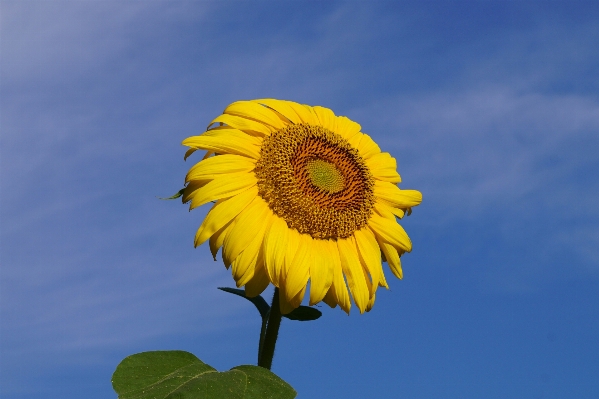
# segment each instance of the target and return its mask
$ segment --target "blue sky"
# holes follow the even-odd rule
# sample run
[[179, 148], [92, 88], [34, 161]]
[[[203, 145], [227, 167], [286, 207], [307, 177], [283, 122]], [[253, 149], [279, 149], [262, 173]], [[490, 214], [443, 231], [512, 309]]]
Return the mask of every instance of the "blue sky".
[[109, 379], [118, 362], [128, 354], [155, 349], [186, 349], [220, 370], [255, 362], [260, 319], [251, 304], [215, 289], [234, 284], [223, 264], [212, 260], [207, 247], [193, 248], [193, 236], [207, 209], [189, 212], [180, 202], [156, 200], [181, 188], [186, 171], [198, 157], [183, 162], [182, 139], [200, 133], [231, 101], [270, 97], [325, 106], [356, 121], [387, 151], [397, 158], [402, 187], [422, 190], [425, 200], [403, 224], [414, 242], [414, 251], [404, 257], [404, 280], [389, 278], [391, 290], [379, 293], [373, 312], [363, 315], [322, 307], [323, 318], [310, 324], [284, 320], [272, 370], [296, 387], [300, 398], [533, 398], [599, 398], [599, 120], [599, 2], [445, 2], [53, 1], [0, 1], [1, 186], [0, 395], [5, 399], [115, 397]]

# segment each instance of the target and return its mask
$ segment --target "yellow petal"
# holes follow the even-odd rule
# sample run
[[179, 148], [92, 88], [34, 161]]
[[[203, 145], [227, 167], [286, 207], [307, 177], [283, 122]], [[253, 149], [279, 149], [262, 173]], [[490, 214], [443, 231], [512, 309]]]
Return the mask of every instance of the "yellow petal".
[[245, 293], [247, 297], [252, 298], [256, 296], [261, 294], [268, 286], [270, 284], [270, 280], [266, 272], [264, 265], [263, 250], [260, 250], [258, 256], [257, 262], [256, 263], [253, 277], [245, 285]]
[[317, 116], [319, 121], [319, 124], [325, 128], [333, 132], [337, 132], [337, 118], [333, 112], [333, 111], [327, 108], [322, 107], [318, 106], [315, 106], [311, 108]]
[[310, 274], [310, 269], [313, 262], [313, 253], [315, 249], [313, 245], [313, 240], [311, 236], [306, 234], [300, 234], [299, 239], [299, 245], [294, 258], [288, 270], [285, 280], [285, 292], [287, 300], [293, 303], [293, 299], [302, 289], [306, 287]]
[[307, 287], [305, 284], [303, 287], [290, 301], [291, 305], [294, 309], [300, 306], [304, 298]]
[[215, 123], [223, 123], [233, 128], [238, 129], [244, 132], [252, 135], [265, 136], [270, 135], [271, 129], [265, 125], [259, 122], [239, 116], [235, 115], [221, 114], [211, 122], [207, 130]]
[[[333, 283], [329, 289], [329, 292], [325, 297], [325, 301], [329, 301], [329, 293], [339, 305], [348, 315], [351, 308], [351, 303], [349, 299], [349, 294], [347, 291], [347, 286], [343, 277], [343, 271], [341, 267], [341, 259], [339, 255], [339, 249], [336, 242], [325, 240], [324, 243], [328, 243], [329, 251], [332, 255], [333, 263]], [[326, 302], [330, 306], [330, 302]]]
[[234, 196], [243, 192], [257, 184], [257, 179], [253, 173], [243, 172], [225, 175], [218, 177], [188, 194], [187, 186], [184, 193], [184, 199], [191, 199], [190, 210], [212, 201]]
[[321, 125], [321, 122], [317, 113], [315, 109], [311, 106], [306, 105], [304, 106], [311, 115], [314, 125]]
[[305, 104], [301, 104], [293, 103], [296, 105], [292, 105], [295, 111], [302, 119], [303, 123], [306, 123], [314, 125], [318, 125], [319, 121], [311, 106]]
[[283, 219], [275, 215], [273, 218], [273, 222], [270, 226], [265, 235], [264, 245], [264, 255], [265, 269], [271, 281], [276, 287], [280, 287], [280, 281], [284, 271], [284, 261], [287, 249], [288, 249], [288, 237], [290, 233], [286, 223]]
[[294, 102], [271, 99], [260, 99], [252, 101], [265, 105], [279, 113], [290, 121], [295, 124], [306, 123], [314, 125], [318, 123], [318, 121], [306, 106]]
[[381, 262], [381, 251], [374, 235], [368, 227], [360, 230], [355, 231], [354, 235], [360, 257], [361, 264], [369, 274], [372, 280], [371, 297], [376, 289], [379, 284], [380, 278]]
[[[231, 265], [231, 269], [232, 275], [235, 281], [238, 288], [246, 284], [253, 276], [255, 265], [256, 257], [252, 258], [248, 255], [249, 256], [243, 256], [246, 251], [243, 251], [239, 256], [232, 261]], [[252, 247], [251, 243], [248, 248]]]
[[236, 219], [236, 224], [227, 235], [225, 238], [223, 248], [223, 259], [226, 266], [230, 265], [261, 231], [270, 212], [269, 208], [261, 197], [256, 197]]
[[388, 283], [387, 283], [382, 266], [382, 264], [381, 262], [380, 269], [380, 274], [379, 287], [383, 287], [387, 289], [389, 289]]
[[366, 312], [369, 312], [372, 308], [374, 305], [375, 300], [376, 296], [376, 294], [374, 294], [369, 301], [367, 306], [366, 308]]
[[188, 202], [194, 197], [198, 189], [199, 189], [205, 186], [210, 181], [202, 180], [200, 181], [194, 181], [190, 182], [185, 186], [182, 197], [181, 198], [183, 203], [187, 203]]
[[390, 154], [385, 152], [386, 153], [378, 153], [365, 160], [365, 162], [373, 176], [376, 179], [396, 184], [401, 182], [401, 178], [397, 171], [397, 166], [395, 158], [391, 157]]
[[337, 301], [334, 295], [334, 290], [332, 285], [322, 300], [324, 302], [329, 306], [334, 309], [337, 305]]
[[[382, 247], [379, 251], [379, 257], [381, 257], [381, 261], [378, 266], [379, 268], [379, 283], [378, 285], [387, 289], [389, 289], [389, 287], [384, 274], [382, 262], [383, 262], [382, 256], [380, 251], [382, 251]], [[376, 234], [375, 236], [374, 232], [368, 228], [368, 230], [370, 230], [370, 232], [375, 238], [376, 240]], [[377, 239], [377, 243], [380, 249], [380, 245], [378, 240]]]
[[334, 259], [328, 251], [329, 246], [321, 240], [313, 240], [314, 250], [314, 260], [311, 264], [310, 271], [310, 301], [309, 303], [311, 306], [323, 300], [323, 299], [329, 290], [333, 280], [333, 265]]
[[349, 144], [354, 148], [357, 149], [361, 140], [364, 135], [364, 134], [359, 132], [356, 134], [348, 140]]
[[370, 294], [359, 259], [356, 246], [353, 237], [350, 237], [346, 239], [338, 239], [337, 244], [341, 261], [341, 265], [353, 298], [360, 312], [363, 313], [370, 298]]
[[194, 243], [196, 247], [203, 243], [235, 217], [248, 206], [248, 205], [258, 194], [257, 186], [253, 186], [245, 191], [228, 199], [220, 201], [214, 205], [207, 215], [197, 232]]
[[260, 147], [263, 139], [257, 137], [251, 136], [237, 129], [229, 128], [216, 128], [208, 131], [198, 136], [193, 136], [184, 140], [182, 144], [192, 148], [212, 151], [218, 154], [237, 154], [255, 159], [259, 159], [260, 155]]
[[301, 234], [297, 230], [293, 229], [288, 229], [287, 244], [285, 248], [285, 255], [283, 269], [283, 275], [285, 279], [289, 271], [292, 266], [299, 248], [301, 240]]
[[186, 177], [186, 182], [193, 180], [211, 180], [224, 174], [244, 172], [248, 173], [255, 168], [255, 161], [249, 158], [237, 155], [227, 154], [212, 157], [197, 163], [189, 171]]
[[374, 209], [375, 213], [391, 221], [396, 222], [395, 216], [400, 218], [404, 216], [406, 209], [409, 215], [411, 212], [411, 208], [402, 209], [396, 208], [388, 202], [380, 198], [378, 198], [374, 205]]
[[380, 148], [369, 135], [365, 134], [359, 144], [358, 148], [357, 148], [360, 154], [364, 159], [368, 159], [373, 156], [381, 152]]
[[252, 235], [253, 239], [250, 243], [232, 263], [232, 273], [238, 287], [245, 285], [249, 280], [253, 278], [259, 253], [261, 249], [264, 238], [264, 233], [269, 224], [272, 223], [272, 218], [268, 216], [264, 219], [262, 219], [262, 225], [256, 233]]
[[377, 240], [384, 254], [388, 264], [392, 272], [397, 278], [401, 279], [403, 278], [403, 274], [401, 266], [400, 255], [396, 249], [396, 248], [389, 244], [381, 240], [377, 236]]
[[211, 237], [209, 241], [209, 246], [213, 257], [216, 262], [216, 255], [220, 247], [222, 247], [225, 237], [234, 226], [235, 224], [235, 218], [226, 225], [220, 229], [214, 234]]
[[332, 130], [336, 133], [340, 135], [350, 142], [354, 139], [354, 136], [359, 136], [360, 134], [361, 126], [357, 123], [344, 116], [337, 116], [336, 119], [336, 130]]
[[184, 156], [184, 160], [185, 160], [196, 151], [198, 150], [194, 148], [191, 148], [187, 150]]
[[362, 267], [361, 269], [362, 271], [364, 280], [366, 284], [366, 287], [368, 291], [368, 299], [372, 298], [375, 294], [378, 287], [378, 282], [377, 284], [373, 284], [371, 278], [371, 277], [368, 272], [361, 259], [359, 259], [360, 262]]
[[238, 116], [248, 119], [260, 122], [271, 128], [271, 131], [275, 130], [279, 130], [283, 128], [287, 125], [273, 110], [254, 102], [248, 101], [239, 101], [231, 104], [225, 109], [223, 113], [226, 114]]
[[333, 276], [331, 285], [323, 300], [328, 305], [333, 308], [339, 304], [344, 311], [349, 314], [351, 306], [347, 289], [343, 276], [339, 252], [336, 241], [330, 240], [322, 240], [321, 244], [323, 248], [323, 253], [327, 254], [330, 267]]
[[413, 207], [421, 203], [422, 199], [422, 194], [416, 190], [401, 190], [394, 184], [385, 181], [375, 180], [374, 194], [377, 200], [382, 200], [394, 207], [403, 209]]
[[294, 310], [296, 307], [288, 300], [287, 300], [285, 292], [284, 286], [283, 283], [279, 289], [279, 296], [280, 310], [282, 314], [287, 314]]
[[377, 242], [379, 237], [385, 242], [389, 243], [399, 249], [408, 252], [410, 252], [412, 248], [412, 244], [406, 232], [395, 220], [395, 218], [391, 219], [386, 218], [380, 215], [376, 212], [374, 212], [369, 221], [369, 225], [377, 237]]
[[[382, 215], [392, 215], [401, 219], [405, 214], [404, 210], [399, 208], [396, 208], [392, 206], [388, 203], [385, 201], [381, 200], [377, 202], [376, 202], [374, 207], [376, 212], [377, 212]], [[392, 219], [392, 216], [387, 218]]]

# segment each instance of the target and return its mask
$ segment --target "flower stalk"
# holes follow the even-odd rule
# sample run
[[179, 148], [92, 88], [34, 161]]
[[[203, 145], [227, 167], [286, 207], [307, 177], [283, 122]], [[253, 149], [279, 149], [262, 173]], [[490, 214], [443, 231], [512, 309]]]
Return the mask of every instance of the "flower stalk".
[[265, 329], [265, 324], [263, 321], [261, 331], [259, 348], [258, 365], [267, 369], [270, 370], [272, 365], [278, 333], [282, 318], [282, 315], [280, 310], [279, 289], [275, 287], [273, 298]]

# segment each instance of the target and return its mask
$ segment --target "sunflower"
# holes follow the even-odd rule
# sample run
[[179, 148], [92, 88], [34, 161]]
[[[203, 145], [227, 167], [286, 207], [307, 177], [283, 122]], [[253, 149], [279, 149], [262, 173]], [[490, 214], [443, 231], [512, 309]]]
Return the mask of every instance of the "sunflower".
[[182, 198], [184, 203], [190, 202], [190, 210], [210, 202], [215, 202], [196, 233], [195, 247], [208, 240], [214, 260], [220, 247], [225, 266], [230, 269], [238, 287], [244, 286], [247, 297], [259, 295], [271, 283], [279, 289], [281, 313], [286, 314], [300, 305], [310, 284], [309, 305], [323, 301], [332, 307], [340, 306], [348, 314], [351, 306], [349, 292], [361, 313], [372, 308], [378, 286], [388, 288], [381, 262], [386, 261], [395, 277], [403, 278], [400, 256], [412, 248], [411, 240], [395, 218], [401, 218], [422, 200], [421, 192], [414, 190], [401, 190], [396, 186], [401, 180], [396, 170], [396, 160], [384, 151], [367, 135], [361, 132], [360, 125], [343, 116], [336, 116], [330, 109], [273, 99], [232, 102], [208, 127], [206, 132], [183, 140], [183, 145], [189, 147], [185, 159], [198, 149], [208, 151], [203, 159], [189, 170]]

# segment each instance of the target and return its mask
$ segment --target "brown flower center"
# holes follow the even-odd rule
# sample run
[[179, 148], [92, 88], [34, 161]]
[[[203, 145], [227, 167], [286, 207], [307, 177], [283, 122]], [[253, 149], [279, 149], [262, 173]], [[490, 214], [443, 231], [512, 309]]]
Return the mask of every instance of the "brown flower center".
[[286, 221], [289, 227], [318, 239], [339, 238], [347, 238], [367, 224], [374, 206], [373, 179], [364, 161], [357, 151], [342, 137], [320, 126], [304, 124], [291, 124], [265, 138], [261, 148], [261, 155], [256, 165], [255, 172], [258, 180], [259, 194], [269, 205], [273, 212]]

